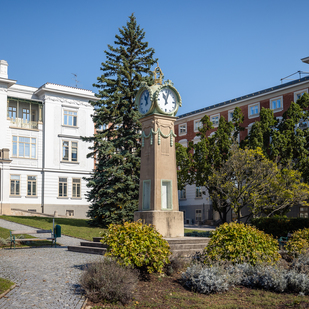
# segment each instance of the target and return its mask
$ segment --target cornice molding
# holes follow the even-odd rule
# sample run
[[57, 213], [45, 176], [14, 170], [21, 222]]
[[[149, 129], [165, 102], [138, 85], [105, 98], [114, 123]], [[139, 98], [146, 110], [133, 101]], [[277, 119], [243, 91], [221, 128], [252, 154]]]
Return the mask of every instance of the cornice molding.
[[72, 105], [77, 105], [82, 106], [91, 107], [91, 104], [82, 100], [74, 99], [70, 99], [62, 97], [51, 96], [45, 95], [43, 97], [45, 101], [51, 101], [56, 103]]

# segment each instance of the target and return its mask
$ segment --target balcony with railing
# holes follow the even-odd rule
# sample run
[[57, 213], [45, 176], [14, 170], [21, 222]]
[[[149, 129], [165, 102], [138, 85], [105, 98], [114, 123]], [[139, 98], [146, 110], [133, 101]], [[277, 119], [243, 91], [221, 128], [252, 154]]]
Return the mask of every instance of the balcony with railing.
[[10, 126], [18, 128], [27, 129], [38, 130], [39, 123], [42, 123], [42, 103], [38, 102], [29, 101], [16, 99], [14, 98], [9, 98], [8, 103], [7, 116], [10, 121]]

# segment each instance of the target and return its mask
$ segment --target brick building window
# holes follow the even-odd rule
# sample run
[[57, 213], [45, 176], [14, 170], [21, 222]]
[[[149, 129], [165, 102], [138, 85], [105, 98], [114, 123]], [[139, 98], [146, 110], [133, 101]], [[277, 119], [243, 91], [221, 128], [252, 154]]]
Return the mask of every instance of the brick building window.
[[305, 90], [301, 90], [294, 93], [294, 102], [295, 102], [299, 99], [301, 98], [304, 93], [308, 93], [308, 89], [303, 89]]
[[179, 127], [179, 135], [183, 135], [187, 133], [187, 124], [180, 124]]
[[211, 116], [210, 121], [212, 122], [213, 126], [218, 126], [219, 125], [219, 121], [220, 115], [218, 114], [216, 115]]
[[248, 105], [248, 118], [251, 118], [258, 117], [260, 113], [260, 104], [259, 102], [257, 103], [253, 103], [255, 104]]
[[283, 110], [283, 101], [282, 97], [276, 97], [278, 98], [271, 99], [270, 102], [270, 109], [274, 110], [274, 112], [280, 111]]
[[198, 130], [203, 127], [203, 124], [201, 120], [195, 120], [194, 123], [194, 131], [196, 132], [200, 131]]

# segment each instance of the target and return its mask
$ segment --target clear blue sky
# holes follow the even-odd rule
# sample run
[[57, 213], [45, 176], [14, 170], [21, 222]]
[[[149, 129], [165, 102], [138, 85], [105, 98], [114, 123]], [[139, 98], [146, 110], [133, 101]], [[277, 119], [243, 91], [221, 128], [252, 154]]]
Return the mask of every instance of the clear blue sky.
[[309, 0], [262, 0], [258, 1], [222, 0], [172, 0], [158, 1], [121, 0], [115, 1], [109, 0], [57, 0], [51, 1], [23, 0], [3, 1], [1, 7], [0, 30], [0, 58], [9, 62], [9, 78], [16, 79], [19, 84], [38, 87], [47, 82], [75, 86], [72, 73], [78, 74], [78, 87], [93, 90], [92, 85], [100, 74], [100, 64], [105, 61], [104, 51], [108, 44], [112, 44], [119, 28], [126, 24], [129, 15], [134, 12], [138, 22], [146, 33], [146, 40], [155, 50], [162, 70], [166, 79], [171, 79], [183, 98], [183, 107], [179, 110], [178, 115], [280, 84], [280, 79], [299, 70], [309, 72], [309, 65], [302, 63], [300, 59], [309, 56], [308, 22], [306, 20], [309, 7]]

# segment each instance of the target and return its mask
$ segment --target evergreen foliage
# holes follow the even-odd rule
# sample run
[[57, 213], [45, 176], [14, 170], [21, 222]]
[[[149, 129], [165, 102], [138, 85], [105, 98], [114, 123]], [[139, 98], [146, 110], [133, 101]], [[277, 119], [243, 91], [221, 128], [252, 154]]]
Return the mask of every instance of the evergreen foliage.
[[258, 229], [264, 231], [265, 233], [270, 234], [277, 238], [282, 237], [287, 237], [288, 233], [292, 233], [300, 229], [309, 228], [309, 218], [290, 218], [278, 216], [272, 217], [263, 217], [255, 218], [251, 219], [251, 223]]
[[302, 97], [297, 100], [297, 102], [291, 102], [291, 104], [287, 111], [283, 114], [282, 119], [276, 119], [272, 110], [262, 108], [260, 115], [260, 121], [256, 121], [252, 127], [249, 134], [242, 144], [242, 147], [247, 146], [254, 149], [257, 147], [261, 147], [265, 155], [270, 159], [277, 162], [285, 167], [293, 163], [293, 169], [300, 171], [303, 178], [306, 183], [309, 183], [309, 128], [301, 125], [309, 119], [309, 113], [308, 109], [309, 105], [309, 95], [305, 92]]
[[106, 226], [111, 223], [120, 223], [124, 220], [131, 221], [138, 206], [140, 162], [140, 146], [139, 142], [141, 126], [138, 120], [140, 115], [134, 104], [134, 100], [140, 84], [143, 80], [150, 86], [153, 82], [150, 69], [157, 59], [153, 59], [154, 49], [148, 47], [148, 43], [144, 42], [145, 34], [136, 21], [133, 13], [129, 18], [127, 25], [119, 29], [119, 33], [115, 37], [115, 46], [108, 45], [108, 49], [105, 53], [106, 61], [101, 64], [102, 75], [98, 77], [94, 86], [98, 88], [98, 101], [92, 102], [95, 110], [93, 121], [97, 130], [93, 137], [84, 138], [84, 140], [94, 143], [87, 157], [94, 157], [96, 162], [93, 174], [87, 179], [89, 191], [87, 198], [91, 204], [88, 214], [92, 225]]

